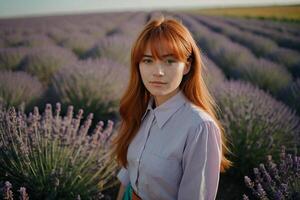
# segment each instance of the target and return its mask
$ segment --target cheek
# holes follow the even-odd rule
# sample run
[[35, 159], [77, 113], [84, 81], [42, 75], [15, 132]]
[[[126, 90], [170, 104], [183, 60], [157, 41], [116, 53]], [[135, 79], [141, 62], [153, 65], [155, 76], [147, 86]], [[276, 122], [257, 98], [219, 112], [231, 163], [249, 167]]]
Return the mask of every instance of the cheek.
[[139, 69], [142, 80], [145, 81], [145, 80], [148, 75], [147, 76], [148, 73], [145, 68], [144, 66], [140, 65], [139, 64]]
[[174, 80], [172, 81], [177, 81], [182, 79], [183, 75], [183, 67], [177, 67], [173, 69], [168, 72], [170, 78]]

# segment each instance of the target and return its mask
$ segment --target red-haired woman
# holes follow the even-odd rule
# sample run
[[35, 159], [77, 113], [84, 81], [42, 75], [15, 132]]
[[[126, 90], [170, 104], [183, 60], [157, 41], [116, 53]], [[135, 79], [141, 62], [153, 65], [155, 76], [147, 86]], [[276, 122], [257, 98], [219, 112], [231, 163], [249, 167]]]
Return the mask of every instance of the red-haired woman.
[[131, 50], [131, 74], [129, 84], [120, 102], [120, 114], [122, 118], [119, 132], [112, 142], [112, 154], [122, 167], [117, 176], [121, 183], [118, 199], [169, 200], [215, 200], [219, 182], [219, 174], [229, 167], [232, 163], [224, 156], [228, 150], [225, 144], [223, 128], [217, 118], [215, 110], [216, 105], [206, 86], [202, 76], [202, 65], [200, 51], [188, 29], [180, 22], [174, 19], [161, 17], [148, 23], [139, 35]]

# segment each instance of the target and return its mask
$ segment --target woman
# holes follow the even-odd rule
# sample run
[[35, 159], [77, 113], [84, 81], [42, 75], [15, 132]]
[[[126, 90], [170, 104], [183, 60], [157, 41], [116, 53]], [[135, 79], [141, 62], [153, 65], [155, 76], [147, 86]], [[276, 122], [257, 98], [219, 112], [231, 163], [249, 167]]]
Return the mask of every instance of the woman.
[[120, 114], [122, 118], [119, 132], [112, 142], [112, 153], [122, 167], [117, 176], [121, 183], [118, 199], [169, 200], [210, 200], [215, 199], [219, 181], [219, 173], [224, 171], [232, 164], [225, 156], [227, 149], [222, 126], [216, 117], [215, 104], [203, 80], [202, 73], [202, 64], [199, 50], [191, 34], [186, 27], [175, 19], [162, 18], [150, 21], [141, 32], [133, 46], [131, 53], [131, 75], [128, 87], [120, 102]]

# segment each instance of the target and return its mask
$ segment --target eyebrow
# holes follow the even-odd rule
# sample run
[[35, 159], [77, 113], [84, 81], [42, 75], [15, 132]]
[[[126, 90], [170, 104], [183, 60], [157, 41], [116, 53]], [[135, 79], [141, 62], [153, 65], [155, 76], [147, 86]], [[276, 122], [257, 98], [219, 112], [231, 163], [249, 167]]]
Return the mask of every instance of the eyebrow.
[[[162, 57], [174, 56], [174, 54], [164, 54], [166, 55], [162, 55]], [[154, 56], [150, 55], [143, 55], [143, 57], [147, 57], [152, 58]]]

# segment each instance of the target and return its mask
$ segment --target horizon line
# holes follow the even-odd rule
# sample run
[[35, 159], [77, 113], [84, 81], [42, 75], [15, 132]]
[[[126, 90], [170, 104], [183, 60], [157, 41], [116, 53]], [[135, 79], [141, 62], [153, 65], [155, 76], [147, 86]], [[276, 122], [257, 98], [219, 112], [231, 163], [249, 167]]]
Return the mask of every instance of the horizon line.
[[70, 15], [91, 14], [97, 14], [115, 12], [141, 12], [164, 11], [162, 10], [170, 11], [174, 11], [195, 10], [220, 9], [233, 8], [241, 8], [262, 7], [281, 7], [300, 6], [300, 3], [275, 3], [277, 4], [271, 3], [262, 3], [258, 4], [249, 4], [251, 5], [240, 4], [220, 5], [216, 5], [200, 6], [194, 7], [196, 6], [184, 6], [172, 7], [152, 8], [154, 9], [148, 8], [122, 8], [118, 9], [114, 8], [110, 9], [102, 10], [101, 9], [76, 11], [56, 11], [44, 13], [23, 14], [17, 15], [0, 16], [0, 19], [11, 19], [28, 18], [49, 17]]

